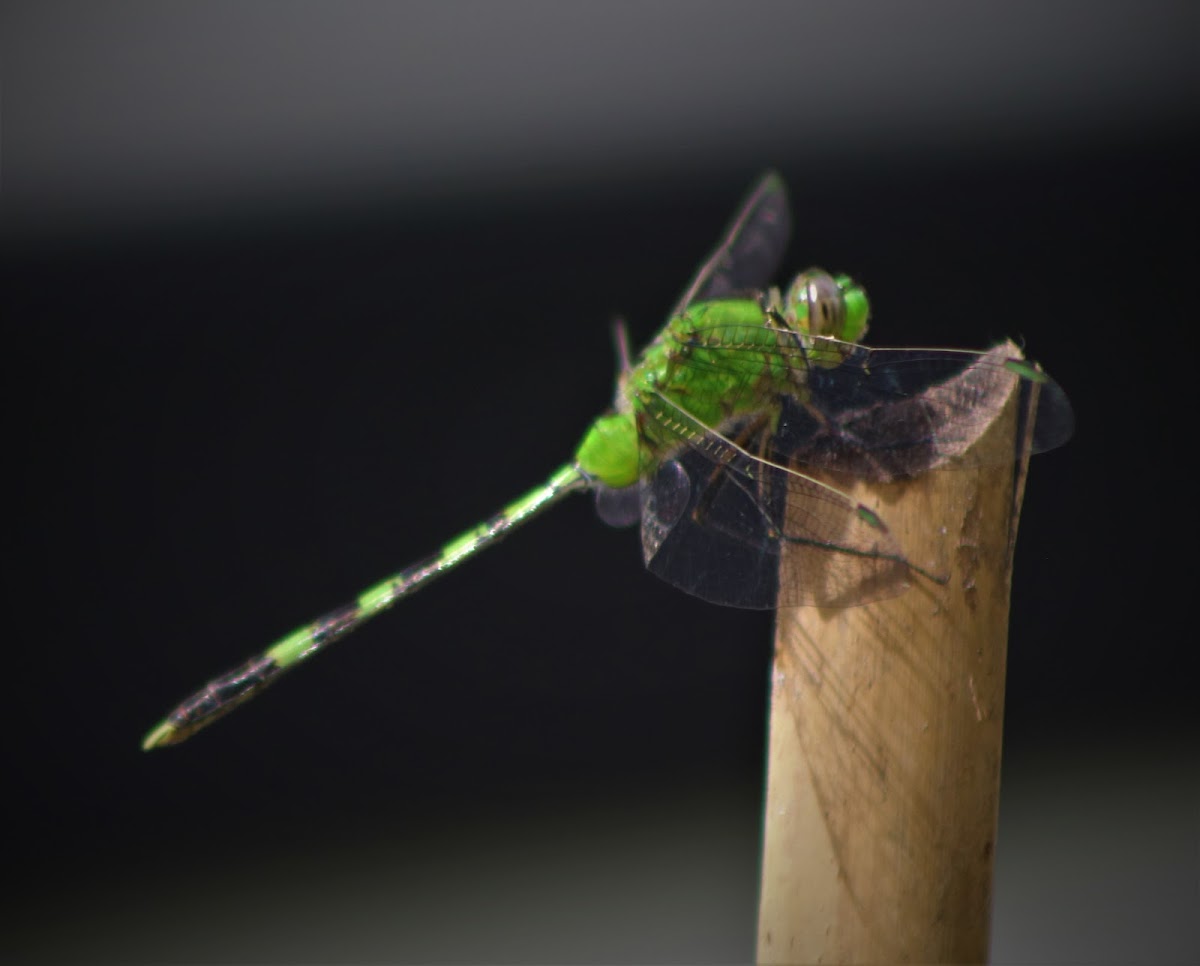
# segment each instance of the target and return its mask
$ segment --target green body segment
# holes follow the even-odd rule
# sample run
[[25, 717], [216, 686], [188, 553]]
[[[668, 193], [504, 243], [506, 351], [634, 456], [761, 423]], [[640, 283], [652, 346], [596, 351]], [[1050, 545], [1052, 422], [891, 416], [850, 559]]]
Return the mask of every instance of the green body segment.
[[1006, 364], [1007, 368], [1021, 378], [1031, 383], [1045, 384], [1048, 378], [1036, 363], [1025, 360], [1009, 360]]
[[322, 619], [293, 632], [268, 649], [263, 654], [281, 668], [286, 668], [306, 658], [335, 639], [389, 608], [400, 599], [494, 541], [573, 490], [584, 486], [584, 481], [577, 468], [569, 465], [558, 469], [546, 483], [531, 490], [486, 521], [459, 535], [422, 563], [384, 580], [362, 592], [346, 610], [354, 615], [353, 620], [345, 623], [339, 622], [332, 636]]
[[[621, 381], [615, 413], [603, 416], [592, 425], [575, 454], [576, 464], [587, 477], [615, 489], [629, 486], [674, 454], [691, 434], [689, 427], [695, 423], [720, 431], [730, 421], [759, 414], [771, 419], [778, 412], [777, 397], [787, 394], [804, 399], [808, 366], [835, 364], [829, 351], [811, 352], [819, 340], [851, 341], [845, 337], [863, 335], [870, 310], [864, 291], [846, 276], [831, 277], [815, 270], [800, 275], [782, 302], [775, 291], [764, 299], [742, 298], [699, 302], [669, 321]], [[820, 293], [810, 291], [817, 284], [824, 286]]]
[[636, 417], [632, 411], [628, 410], [604, 415], [598, 418], [587, 431], [575, 454], [576, 465], [590, 479], [615, 489], [622, 489], [636, 483], [639, 478], [638, 438]]
[[362, 592], [355, 601], [297, 629], [239, 667], [209, 682], [181, 704], [145, 736], [142, 747], [147, 750], [180, 742], [259, 693], [282, 672], [315, 654], [491, 543], [569, 493], [585, 488], [589, 483], [574, 464], [558, 469], [546, 482], [504, 507], [500, 512], [446, 544], [439, 552]]

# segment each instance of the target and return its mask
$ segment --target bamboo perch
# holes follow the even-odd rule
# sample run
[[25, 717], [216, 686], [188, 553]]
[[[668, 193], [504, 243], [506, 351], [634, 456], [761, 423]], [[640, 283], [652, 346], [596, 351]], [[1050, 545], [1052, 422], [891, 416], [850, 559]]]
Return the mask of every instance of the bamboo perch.
[[[950, 563], [950, 580], [945, 586], [915, 575], [907, 592], [877, 602], [843, 609], [789, 608], [778, 613], [773, 685], [757, 956], [760, 963], [925, 962], [982, 962], [988, 950], [994, 844], [997, 824], [1008, 616], [1012, 550], [1028, 458], [1029, 416], [1023, 441], [1016, 441], [1020, 392], [1014, 391], [979, 441], [981, 468], [928, 473], [912, 481], [887, 484], [837, 482], [856, 499], [878, 512], [915, 561], [941, 556]], [[783, 562], [781, 582], [799, 579], [800, 552]]]

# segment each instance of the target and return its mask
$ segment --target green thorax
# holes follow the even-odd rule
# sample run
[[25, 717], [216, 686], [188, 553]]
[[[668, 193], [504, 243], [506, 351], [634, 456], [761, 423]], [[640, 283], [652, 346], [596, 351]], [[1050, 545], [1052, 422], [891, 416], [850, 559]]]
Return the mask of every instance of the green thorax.
[[864, 290], [845, 276], [834, 277], [814, 268], [798, 276], [784, 297], [775, 288], [757, 296], [697, 302], [670, 320], [629, 369], [619, 375], [613, 410], [594, 421], [575, 454], [576, 465], [590, 479], [612, 488], [628, 487], [685, 443], [691, 421], [720, 431], [734, 421], [761, 414], [774, 420], [781, 395], [804, 396], [810, 365], [831, 363], [828, 351], [815, 354], [824, 361], [813, 363], [812, 347], [819, 341], [857, 342], [866, 330], [869, 308]]

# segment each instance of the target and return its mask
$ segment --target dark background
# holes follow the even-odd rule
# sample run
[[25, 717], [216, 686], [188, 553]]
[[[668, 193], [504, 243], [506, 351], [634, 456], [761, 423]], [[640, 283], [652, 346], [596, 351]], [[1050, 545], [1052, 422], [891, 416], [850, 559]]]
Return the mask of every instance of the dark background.
[[1181, 961], [1196, 957], [1200, 824], [1190, 547], [1196, 199], [1199, 106], [1194, 7], [1163, 2], [1065, 5], [732, 5], [576, 6], [12, 4], [4, 6], [4, 286], [10, 465], [6, 730], [7, 876], [17, 893], [3, 912], [7, 961], [746, 960], [753, 957], [771, 616], [720, 609], [686, 597], [643, 571], [635, 532], [607, 530], [578, 497], [413, 598], [192, 743], [145, 756], [139, 737], [188, 690], [490, 514], [561, 464], [613, 391], [612, 319], [624, 315], [637, 342], [650, 337], [754, 176], [774, 165], [790, 183], [797, 222], [787, 271], [815, 263], [860, 278], [873, 298], [875, 343], [980, 346], [1013, 335], [1067, 388], [1079, 415], [1076, 439], [1031, 469], [1014, 580], [993, 947], [996, 961]]

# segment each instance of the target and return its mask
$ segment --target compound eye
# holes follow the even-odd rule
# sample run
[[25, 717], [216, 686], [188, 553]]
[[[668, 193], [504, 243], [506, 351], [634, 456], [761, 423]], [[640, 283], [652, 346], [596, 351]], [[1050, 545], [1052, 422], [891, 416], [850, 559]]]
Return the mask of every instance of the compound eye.
[[806, 316], [808, 332], [815, 335], [835, 335], [841, 331], [845, 320], [846, 308], [841, 287], [828, 273], [818, 270], [810, 270], [801, 274], [793, 284], [789, 300], [797, 313]]

